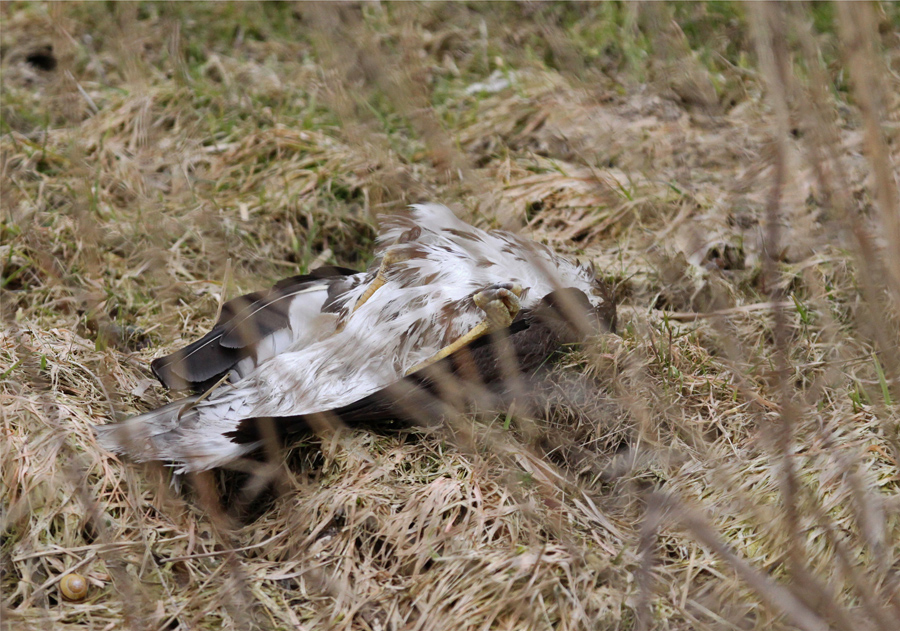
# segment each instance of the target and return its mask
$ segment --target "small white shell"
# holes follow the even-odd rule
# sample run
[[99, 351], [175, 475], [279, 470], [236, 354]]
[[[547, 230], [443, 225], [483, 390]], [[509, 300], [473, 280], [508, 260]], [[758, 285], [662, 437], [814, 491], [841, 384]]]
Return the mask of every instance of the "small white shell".
[[60, 592], [65, 600], [76, 602], [82, 600], [87, 596], [88, 590], [88, 583], [85, 577], [76, 573], [70, 573], [62, 578], [59, 584]]

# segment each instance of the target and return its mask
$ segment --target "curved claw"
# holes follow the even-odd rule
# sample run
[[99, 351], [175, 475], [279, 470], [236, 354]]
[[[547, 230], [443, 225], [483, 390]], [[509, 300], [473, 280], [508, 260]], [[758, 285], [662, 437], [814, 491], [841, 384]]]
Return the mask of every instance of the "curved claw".
[[519, 311], [521, 307], [519, 299], [523, 291], [519, 284], [505, 283], [491, 286], [472, 295], [473, 301], [486, 315], [485, 321], [490, 331], [508, 327]]
[[486, 334], [508, 327], [518, 313], [521, 307], [519, 299], [523, 292], [521, 285], [510, 283], [503, 283], [490, 286], [472, 295], [473, 303], [485, 312], [486, 318], [465, 334], [443, 348], [434, 355], [410, 368], [406, 374], [410, 374], [428, 366], [444, 358]]

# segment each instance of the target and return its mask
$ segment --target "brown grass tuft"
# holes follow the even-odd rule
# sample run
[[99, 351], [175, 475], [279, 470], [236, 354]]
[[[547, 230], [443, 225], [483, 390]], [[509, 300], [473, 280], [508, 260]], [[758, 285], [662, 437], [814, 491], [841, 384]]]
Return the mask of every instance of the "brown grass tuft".
[[[900, 417], [898, 159], [900, 14], [896, 5], [563, 4], [2, 3], [0, 142], [2, 309], [0, 337], [0, 626], [5, 628], [270, 629], [893, 629], [900, 614]], [[623, 299], [618, 333], [565, 356], [537, 384], [532, 405], [447, 419], [446, 426], [415, 431], [346, 429], [311, 438], [254, 475], [214, 472], [173, 487], [166, 467], [125, 464], [98, 449], [90, 427], [157, 406], [168, 397], [150, 376], [148, 362], [206, 330], [222, 300], [325, 262], [364, 267], [372, 258], [375, 216], [424, 199], [446, 202], [480, 225], [518, 229], [569, 254], [592, 260]], [[73, 571], [88, 578], [91, 592], [81, 603], [62, 600], [58, 582]]]

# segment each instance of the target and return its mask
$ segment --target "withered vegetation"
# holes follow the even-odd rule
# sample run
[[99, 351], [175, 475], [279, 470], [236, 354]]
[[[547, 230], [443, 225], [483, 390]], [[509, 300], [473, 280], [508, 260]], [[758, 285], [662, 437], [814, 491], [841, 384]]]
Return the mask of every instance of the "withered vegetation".
[[[900, 301], [900, 11], [896, 5], [569, 4], [7, 3], [1, 4], [2, 334], [0, 338], [0, 618], [5, 629], [785, 629], [892, 630], [900, 617], [900, 362], [898, 316]], [[515, 229], [595, 264], [620, 295], [619, 333], [565, 355], [539, 390], [540, 407], [451, 418], [442, 432], [359, 427], [313, 436], [252, 476], [206, 474], [174, 488], [166, 467], [125, 463], [98, 449], [90, 427], [158, 406], [169, 397], [148, 373], [149, 362], [207, 331], [222, 301], [324, 263], [363, 267], [371, 261], [377, 216], [423, 200], [442, 201], [479, 226]], [[71, 571], [88, 577], [90, 592], [81, 603], [61, 600], [58, 582]]]

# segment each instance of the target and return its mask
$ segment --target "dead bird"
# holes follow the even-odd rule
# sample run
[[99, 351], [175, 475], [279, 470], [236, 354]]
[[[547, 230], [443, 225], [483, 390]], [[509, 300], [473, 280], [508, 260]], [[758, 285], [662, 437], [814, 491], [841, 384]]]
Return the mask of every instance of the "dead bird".
[[[197, 393], [120, 423], [95, 427], [99, 442], [107, 449], [141, 461], [160, 460], [173, 464], [179, 474], [223, 466], [261, 448], [268, 436], [282, 438], [338, 420], [349, 423], [395, 417], [419, 423], [447, 412], [448, 388], [455, 390], [454, 401], [464, 403], [476, 392], [499, 394], [509, 390], [515, 374], [529, 374], [563, 345], [600, 330], [615, 330], [616, 307], [613, 289], [596, 276], [592, 265], [572, 262], [543, 245], [508, 232], [480, 230], [458, 219], [449, 208], [438, 204], [419, 204], [400, 214], [382, 218], [376, 260], [366, 273], [330, 266], [281, 281], [267, 291], [251, 293], [226, 303], [214, 328], [201, 339], [152, 363], [152, 371], [166, 387]], [[470, 384], [449, 388], [450, 382]]]

